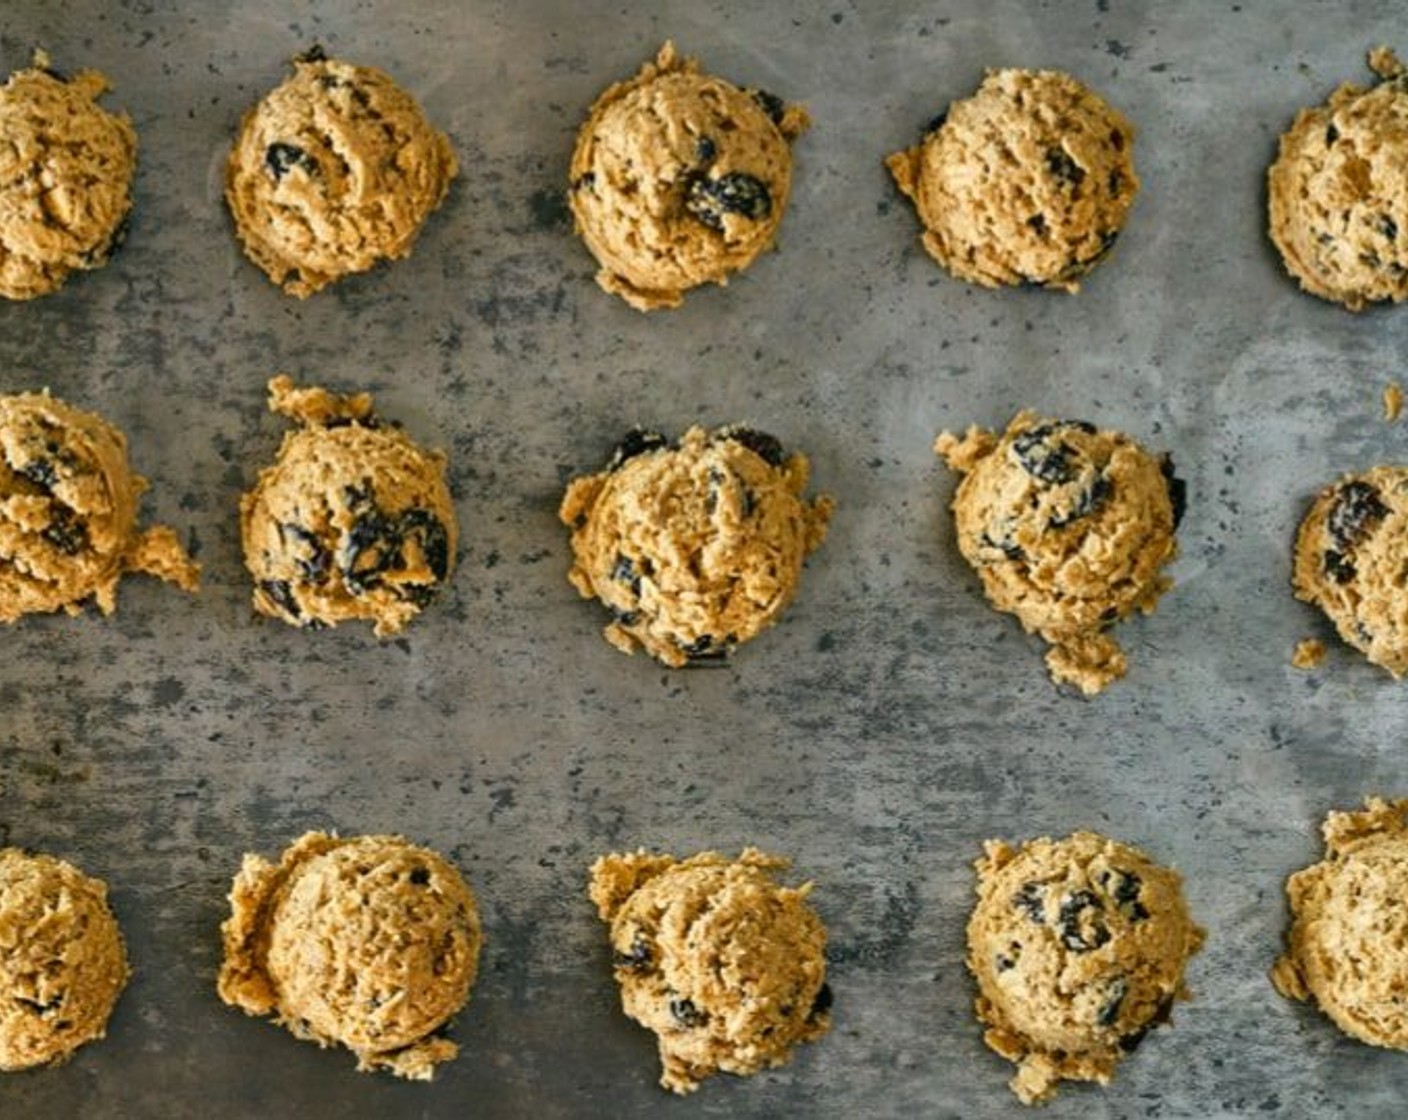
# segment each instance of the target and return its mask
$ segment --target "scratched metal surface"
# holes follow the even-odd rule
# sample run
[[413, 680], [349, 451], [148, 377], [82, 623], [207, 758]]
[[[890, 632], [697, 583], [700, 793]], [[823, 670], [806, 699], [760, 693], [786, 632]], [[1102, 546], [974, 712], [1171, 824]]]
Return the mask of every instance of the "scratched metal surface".
[[[1282, 936], [1284, 875], [1314, 858], [1324, 811], [1406, 788], [1404, 688], [1338, 646], [1308, 675], [1287, 665], [1295, 640], [1331, 631], [1288, 592], [1289, 544], [1311, 494], [1337, 472], [1403, 456], [1404, 430], [1380, 419], [1378, 397], [1408, 344], [1408, 311], [1349, 314], [1296, 292], [1263, 234], [1263, 174], [1281, 129], [1345, 78], [1364, 79], [1367, 47], [1405, 41], [1396, 4], [881, 2], [806, 5], [563, 3], [52, 2], [9, 0], [0, 19], [0, 59], [8, 71], [42, 44], [60, 67], [102, 68], [142, 138], [134, 227], [112, 265], [41, 302], [0, 307], [3, 391], [43, 386], [120, 424], [152, 485], [145, 514], [177, 526], [206, 567], [198, 598], [134, 577], [114, 619], [31, 618], [0, 635], [0, 841], [52, 851], [107, 879], [138, 970], [103, 1041], [60, 1069], [0, 1078], [0, 1116], [33, 1116], [1015, 1116], [1007, 1065], [982, 1048], [961, 956], [979, 842], [1095, 826], [1179, 866], [1210, 942], [1190, 971], [1197, 998], [1126, 1063], [1111, 1088], [1068, 1087], [1050, 1117], [1387, 1115], [1408, 1096], [1408, 1058], [1348, 1042], [1314, 1012], [1279, 999], [1264, 978]], [[464, 1053], [429, 1087], [356, 1074], [346, 1053], [319, 1050], [220, 1005], [213, 988], [225, 891], [243, 851], [268, 853], [309, 827], [404, 832], [453, 856], [480, 893], [488, 938], [479, 985], [454, 1031]], [[692, 423], [752, 422], [805, 449], [840, 510], [788, 616], [723, 670], [670, 672], [604, 645], [599, 612], [570, 589], [556, 504], [567, 475], [597, 467], [631, 422], [677, 431]], [[940, 428], [1003, 423], [1020, 405], [1101, 420], [1174, 455], [1191, 488], [1176, 587], [1155, 616], [1122, 627], [1132, 673], [1094, 702], [1059, 694], [1046, 680], [1037, 643], [987, 607], [954, 546], [946, 507], [955, 483], [929, 452]], [[584, 870], [599, 852], [642, 845], [681, 852], [751, 843], [792, 855], [830, 929], [835, 1031], [783, 1069], [747, 1081], [722, 1076], [685, 1101], [659, 1091], [652, 1039], [619, 1014], [602, 931], [584, 897]], [[598, 290], [559, 200], [574, 132], [598, 89], [632, 71], [668, 35], [721, 74], [807, 102], [812, 112], [780, 249], [727, 288], [694, 293], [682, 311], [643, 317]], [[307, 634], [253, 616], [238, 549], [235, 503], [283, 431], [264, 408], [264, 381], [277, 371], [376, 392], [381, 409], [450, 454], [463, 542], [453, 586], [401, 639], [378, 645], [362, 628]], [[977, 291], [947, 278], [919, 251], [915, 223], [880, 164], [990, 65], [1056, 66], [1082, 76], [1136, 121], [1143, 191], [1117, 252], [1078, 295]], [[221, 166], [240, 113], [311, 43], [390, 70], [453, 137], [464, 172], [409, 259], [301, 303], [280, 295], [237, 251], [220, 198]]]

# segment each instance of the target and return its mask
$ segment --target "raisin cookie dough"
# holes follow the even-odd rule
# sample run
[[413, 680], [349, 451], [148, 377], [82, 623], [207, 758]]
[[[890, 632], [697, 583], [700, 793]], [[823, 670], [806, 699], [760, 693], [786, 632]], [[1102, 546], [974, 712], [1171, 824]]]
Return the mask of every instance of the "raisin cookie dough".
[[383, 71], [328, 58], [317, 48], [294, 60], [294, 74], [246, 113], [227, 165], [226, 198], [239, 239], [250, 259], [287, 293], [303, 298], [347, 275], [366, 271], [381, 261], [407, 257], [425, 220], [441, 204], [459, 168], [449, 140], [428, 122], [417, 102]]
[[97, 100], [110, 86], [104, 74], [89, 69], [67, 77], [50, 68], [46, 54], [37, 52], [33, 67], [13, 73], [0, 91], [0, 297], [23, 301], [57, 291], [73, 271], [100, 268], [121, 241], [131, 204], [131, 187], [136, 161], [137, 138], [128, 116], [107, 112]]
[[138, 499], [148, 482], [130, 469], [124, 435], [97, 415], [76, 409], [43, 392], [0, 397], [0, 621], [13, 622], [24, 614], [64, 610], [76, 616], [89, 599], [106, 615], [115, 609], [118, 582], [125, 571], [145, 572], [194, 592], [198, 584], [199, 566], [190, 560], [171, 528], [160, 526], [139, 532], [136, 521]]
[[278, 375], [269, 382], [269, 407], [302, 425], [285, 436], [274, 465], [262, 471], [254, 488], [241, 499], [241, 523], [245, 562], [255, 581], [254, 604], [257, 611], [300, 627], [333, 626], [344, 620], [372, 620], [378, 638], [395, 634], [419, 614], [449, 577], [456, 548], [457, 524], [445, 474], [444, 454], [422, 450], [397, 427], [375, 416], [369, 393], [341, 396], [319, 388], [298, 389], [287, 375]]
[[989, 1047], [1019, 1066], [1010, 1087], [1025, 1104], [1039, 1103], [1054, 1095], [1061, 1080], [1108, 1082], [1121, 1058], [1135, 1049], [1151, 1029], [1169, 1021], [1173, 1003], [1190, 995], [1184, 984], [1185, 963], [1202, 945], [1205, 932], [1191, 921], [1178, 874], [1153, 862], [1142, 851], [1091, 832], [1078, 832], [1063, 840], [1035, 839], [1015, 849], [1001, 841], [988, 841], [976, 865], [978, 901], [968, 924], [968, 966], [979, 986], [976, 1008]]
[[686, 291], [706, 282], [723, 283], [774, 244], [790, 191], [792, 164], [790, 145], [809, 124], [805, 111], [761, 90], [741, 89], [720, 78], [702, 73], [695, 59], [680, 57], [668, 41], [636, 77], [611, 86], [599, 96], [580, 132], [571, 164], [569, 199], [578, 232], [599, 263], [598, 284], [641, 311], [680, 306]]
[[811, 884], [789, 889], [774, 880], [790, 863], [748, 847], [736, 861], [710, 851], [682, 860], [643, 853], [604, 855], [591, 868], [590, 896], [610, 930], [614, 971], [620, 985], [624, 1013], [657, 1034], [662, 1068], [661, 1086], [680, 1094], [692, 1093], [703, 1079], [721, 1070], [743, 1076], [786, 1063], [795, 1044], [820, 1038], [830, 1027], [831, 990], [825, 981], [825, 928], [807, 902]]
[[1345, 82], [1324, 105], [1303, 109], [1280, 140], [1279, 155], [1268, 171], [1269, 231], [1287, 269], [1306, 291], [1357, 312], [1369, 303], [1408, 298], [1408, 73], [1392, 52], [1382, 46], [1369, 54], [1369, 65], [1382, 80], [1370, 89]]
[[821, 543], [834, 503], [826, 496], [804, 501], [810, 463], [800, 452], [788, 455], [774, 437], [743, 427], [723, 427], [710, 432], [695, 426], [674, 446], [658, 433], [631, 430], [603, 472], [572, 480], [560, 507], [560, 519], [571, 528], [574, 562], [568, 577], [584, 598], [598, 597], [614, 616], [604, 632], [609, 643], [630, 654], [637, 647], [674, 668], [696, 659], [719, 659], [772, 624], [793, 598], [804, 560]]
[[377, 835], [343, 838], [313, 831], [296, 840], [274, 865], [256, 855], [246, 855], [230, 895], [231, 915], [222, 925], [224, 956], [217, 987], [223, 1001], [255, 1016], [271, 1015], [297, 1037], [324, 1046], [341, 1044], [357, 1055], [359, 1072], [383, 1069], [408, 1079], [431, 1080], [436, 1065], [455, 1058], [459, 1046], [442, 1036], [442, 1028], [467, 1002], [477, 971], [482, 938], [475, 898], [459, 872], [438, 854], [394, 836]]
[[1378, 466], [1358, 475], [1349, 475], [1324, 489], [1313, 503], [1298, 531], [1292, 579], [1296, 598], [1319, 606], [1335, 625], [1342, 639], [1397, 678], [1408, 672], [1408, 592], [1402, 581], [1403, 556], [1408, 546], [1408, 467]]
[[934, 447], [952, 469], [965, 473], [952, 504], [961, 554], [980, 574], [988, 600], [996, 609], [1016, 615], [1024, 628], [1051, 643], [1045, 660], [1053, 678], [1093, 695], [1126, 673], [1126, 658], [1106, 627], [1138, 610], [1148, 613], [1171, 582], [1161, 571], [1176, 555], [1175, 530], [1183, 512], [1184, 484], [1174, 476], [1170, 458], [1151, 455], [1125, 435], [1080, 421], [1050, 420], [1023, 410], [1001, 435], [974, 427], [961, 439], [945, 431]]
[[1285, 954], [1277, 960], [1270, 977], [1277, 990], [1289, 999], [1312, 1000], [1345, 1032], [1371, 1045], [1408, 1050], [1408, 800], [1390, 801], [1370, 797], [1362, 811], [1330, 812], [1321, 830], [1327, 847], [1324, 860], [1290, 876], [1286, 888], [1292, 919]]
[[900, 191], [913, 201], [924, 229], [922, 243], [931, 256], [959, 279], [989, 287], [1022, 284], [1077, 292], [1080, 278], [1108, 254], [1124, 224], [1140, 184], [1132, 163], [1133, 128], [1122, 115], [1074, 78], [1058, 71], [990, 70], [974, 96], [954, 103], [932, 123], [920, 144], [889, 156], [886, 163]]
[[67, 862], [48, 856], [27, 854], [15, 848], [0, 848], [0, 1071], [13, 1071], [65, 1061], [80, 1045], [104, 1037], [106, 1024], [130, 973], [119, 927], [108, 905], [105, 883], [87, 876]]

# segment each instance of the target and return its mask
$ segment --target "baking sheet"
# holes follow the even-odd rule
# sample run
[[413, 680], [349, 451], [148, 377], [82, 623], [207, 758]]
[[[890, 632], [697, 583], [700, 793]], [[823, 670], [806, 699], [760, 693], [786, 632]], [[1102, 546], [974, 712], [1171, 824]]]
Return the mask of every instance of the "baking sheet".
[[[1276, 996], [1264, 975], [1281, 943], [1284, 875], [1319, 856], [1316, 828], [1326, 810], [1405, 790], [1405, 688], [1338, 645], [1313, 673], [1289, 668], [1295, 640], [1331, 629], [1288, 593], [1291, 535], [1313, 492], [1337, 473], [1403, 457], [1404, 429], [1381, 420], [1379, 391], [1402, 370], [1408, 311], [1349, 313], [1296, 292], [1264, 235], [1262, 174], [1294, 113], [1365, 70], [1370, 45], [1406, 46], [1399, 4], [957, 2], [797, 4], [129, 2], [9, 0], [0, 19], [0, 61], [10, 70], [42, 44], [60, 68], [100, 67], [139, 129], [141, 152], [132, 235], [110, 266], [37, 303], [0, 306], [3, 391], [48, 387], [127, 430], [136, 467], [153, 479], [146, 516], [176, 525], [206, 567], [199, 597], [133, 577], [114, 619], [29, 618], [0, 636], [0, 841], [51, 851], [108, 880], [137, 970], [103, 1041], [60, 1069], [0, 1078], [0, 1116], [53, 1116], [1013, 1116], [1008, 1065], [982, 1048], [961, 956], [980, 841], [1097, 827], [1178, 866], [1209, 942], [1189, 971], [1196, 998], [1125, 1063], [1110, 1089], [1068, 1086], [1046, 1116], [1388, 1116], [1408, 1097], [1408, 1058], [1347, 1041], [1317, 1013]], [[480, 895], [488, 938], [477, 990], [453, 1032], [464, 1052], [428, 1086], [357, 1074], [346, 1052], [323, 1052], [221, 1005], [214, 992], [224, 894], [245, 850], [272, 855], [305, 828], [403, 832], [455, 858]], [[839, 501], [832, 529], [784, 622], [719, 670], [670, 672], [601, 641], [602, 614], [566, 584], [567, 540], [554, 511], [567, 476], [599, 467], [625, 426], [745, 421], [812, 455], [815, 483]], [[954, 546], [947, 508], [955, 481], [929, 451], [939, 429], [1002, 424], [1021, 406], [1098, 420], [1173, 454], [1191, 489], [1174, 589], [1154, 616], [1122, 626], [1131, 675], [1092, 702], [1058, 693], [1046, 679], [1039, 644], [989, 608]], [[721, 75], [807, 102], [812, 113], [780, 248], [726, 288], [696, 292], [681, 311], [642, 316], [597, 289], [560, 199], [574, 132], [597, 91], [635, 69], [669, 35]], [[652, 1037], [620, 1015], [603, 931], [585, 898], [585, 869], [599, 852], [642, 845], [682, 853], [750, 844], [792, 856], [829, 928], [835, 1030], [783, 1069], [746, 1080], [718, 1077], [686, 1101], [660, 1091]], [[284, 430], [264, 408], [264, 382], [277, 371], [376, 393], [380, 409], [449, 454], [463, 541], [453, 588], [399, 639], [378, 645], [363, 628], [306, 634], [250, 614], [235, 505]], [[1077, 295], [978, 291], [948, 278], [919, 250], [915, 220], [880, 164], [992, 64], [1065, 68], [1097, 88], [1136, 123], [1143, 190], [1116, 253]], [[311, 43], [391, 71], [454, 139], [463, 173], [409, 259], [300, 303], [281, 295], [237, 251], [220, 198], [222, 163], [240, 114]]]

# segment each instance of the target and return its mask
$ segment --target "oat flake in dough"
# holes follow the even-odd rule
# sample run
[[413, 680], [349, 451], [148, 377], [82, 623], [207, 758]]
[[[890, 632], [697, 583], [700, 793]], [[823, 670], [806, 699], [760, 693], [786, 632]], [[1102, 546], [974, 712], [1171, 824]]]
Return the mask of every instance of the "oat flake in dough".
[[571, 481], [559, 509], [560, 519], [572, 529], [573, 565], [568, 578], [585, 598], [597, 597], [614, 615], [604, 633], [609, 642], [625, 652], [641, 649], [674, 668], [702, 658], [719, 658], [771, 625], [793, 599], [805, 557], [820, 545], [834, 504], [827, 496], [805, 501], [809, 462], [802, 453], [787, 454], [773, 436], [738, 426], [707, 431], [695, 426], [674, 447], [658, 434], [637, 429], [627, 434], [605, 471]]
[[1287, 269], [1306, 291], [1357, 312], [1370, 303], [1408, 298], [1408, 73], [1389, 49], [1381, 47], [1369, 53], [1370, 66], [1382, 80], [1369, 89], [1346, 82], [1333, 93], [1325, 105], [1303, 109], [1280, 140], [1279, 155], [1268, 171], [1269, 230]]
[[0, 397], [0, 621], [13, 622], [24, 614], [60, 610], [76, 616], [90, 599], [106, 615], [116, 608], [117, 583], [126, 571], [145, 572], [176, 584], [187, 591], [196, 591], [200, 567], [190, 560], [171, 528], [137, 529], [137, 503], [148, 482], [129, 468], [125, 436], [98, 415], [76, 409], [42, 392]]
[[262, 471], [254, 488], [241, 500], [241, 523], [245, 562], [255, 582], [254, 605], [257, 611], [300, 627], [332, 626], [347, 620], [372, 620], [378, 638], [396, 634], [418, 615], [450, 577], [457, 540], [457, 523], [446, 479], [444, 454], [422, 450], [397, 427], [375, 416], [369, 393], [341, 396], [316, 387], [298, 389], [286, 374], [269, 381], [269, 408], [302, 425], [286, 435], [274, 464]]
[[459, 168], [449, 140], [427, 121], [417, 101], [381, 70], [330, 59], [316, 49], [294, 60], [294, 74], [246, 113], [227, 165], [226, 198], [239, 239], [250, 259], [287, 293], [304, 298], [346, 275], [367, 271], [380, 261], [407, 257], [425, 220], [441, 204]]
[[1052, 420], [1023, 410], [1001, 435], [973, 426], [961, 439], [945, 431], [934, 446], [952, 469], [965, 473], [952, 505], [961, 554], [980, 574], [987, 597], [996, 609], [1016, 615], [1025, 630], [1039, 634], [1052, 646], [1045, 659], [1053, 678], [1093, 695], [1126, 673], [1126, 658], [1107, 628], [1136, 611], [1150, 612], [1171, 582], [1162, 570], [1176, 555], [1175, 529], [1183, 511], [1184, 485], [1173, 474], [1171, 459], [1150, 455], [1126, 435], [1079, 421]]
[[15, 848], [0, 848], [0, 1073], [66, 1061], [77, 1047], [104, 1036], [107, 1022], [130, 973], [119, 927], [107, 901], [105, 883], [87, 876], [67, 862], [49, 856], [27, 854]]
[[1174, 1001], [1189, 998], [1184, 982], [1185, 963], [1204, 941], [1204, 931], [1191, 921], [1178, 874], [1153, 862], [1141, 850], [1090, 832], [1078, 832], [1064, 840], [1036, 839], [1014, 848], [1001, 841], [989, 841], [976, 865], [978, 901], [968, 924], [968, 966], [978, 984], [977, 1011], [988, 1047], [1019, 1065], [1010, 1087], [1025, 1104], [1040, 1103], [1055, 1095], [1061, 1080], [1109, 1081], [1121, 1059], [1136, 1048], [1152, 1028], [1168, 1022]]
[[455, 1057], [459, 1047], [439, 1032], [467, 1001], [476, 976], [482, 939], [475, 897], [457, 870], [436, 853], [394, 836], [375, 835], [344, 838], [313, 831], [295, 841], [276, 864], [248, 854], [230, 892], [231, 914], [222, 926], [224, 957], [217, 986], [222, 1000], [255, 1016], [271, 1015], [297, 1037], [324, 1046], [343, 1044], [356, 1055], [360, 1071], [383, 1069], [408, 1079], [431, 1080], [437, 1065]]
[[21, 301], [57, 291], [73, 271], [93, 269], [105, 264], [122, 237], [131, 205], [131, 185], [135, 169], [137, 142], [129, 117], [105, 111], [96, 100], [110, 86], [104, 74], [88, 69], [67, 77], [49, 68], [49, 58], [38, 51], [34, 67], [13, 73], [0, 92], [0, 296]]
[[922, 241], [930, 255], [959, 279], [989, 287], [1025, 284], [1077, 292], [1080, 278], [1107, 256], [1125, 222], [1139, 187], [1132, 160], [1134, 129], [1124, 117], [1077, 80], [1059, 71], [990, 70], [975, 95], [951, 104], [918, 145], [890, 156], [886, 162], [899, 190], [913, 201], [924, 229]]
[[1313, 1000], [1343, 1031], [1371, 1045], [1408, 1050], [1408, 800], [1389, 801], [1371, 796], [1362, 811], [1329, 812], [1322, 829], [1326, 850], [1324, 860], [1290, 876], [1286, 888], [1292, 919], [1284, 955], [1277, 960], [1270, 977], [1279, 992], [1290, 999]]
[[789, 862], [748, 847], [736, 861], [710, 851], [682, 860], [641, 852], [602, 856], [591, 868], [590, 896], [610, 930], [613, 963], [625, 1014], [656, 1033], [663, 1070], [660, 1085], [682, 1095], [694, 1091], [703, 1079], [719, 1071], [746, 1075], [787, 1062], [796, 1044], [820, 1038], [830, 1027], [831, 990], [825, 983], [825, 929], [808, 903], [810, 884], [797, 888], [781, 887], [774, 878]]
[[641, 311], [680, 306], [686, 291], [703, 283], [723, 283], [773, 245], [790, 193], [792, 165], [791, 144], [809, 124], [805, 111], [763, 91], [741, 89], [720, 78], [702, 73], [696, 60], [679, 56], [668, 41], [636, 77], [609, 87], [597, 99], [579, 133], [569, 176], [569, 199], [577, 230], [600, 265], [597, 283]]

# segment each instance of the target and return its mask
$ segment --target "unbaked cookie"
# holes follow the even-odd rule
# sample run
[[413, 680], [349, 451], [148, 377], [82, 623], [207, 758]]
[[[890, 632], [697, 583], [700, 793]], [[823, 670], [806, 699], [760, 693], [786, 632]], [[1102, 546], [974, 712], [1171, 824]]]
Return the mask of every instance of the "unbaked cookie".
[[952, 103], [946, 113], [934, 120], [919, 145], [891, 155], [886, 162], [900, 191], [913, 201], [924, 229], [922, 240], [927, 252], [958, 278], [989, 287], [1024, 284], [1077, 292], [1080, 278], [1108, 254], [1122, 228], [1139, 187], [1132, 160], [1134, 129], [1122, 115], [1074, 78], [1058, 71], [990, 70], [974, 96]]
[[1091, 832], [1078, 832], [1063, 840], [1036, 839], [1015, 849], [1001, 841], [988, 841], [976, 865], [978, 901], [968, 924], [968, 965], [979, 986], [976, 1008], [989, 1048], [1019, 1065], [1010, 1087], [1025, 1104], [1037, 1103], [1053, 1097], [1062, 1079], [1108, 1082], [1121, 1058], [1136, 1048], [1151, 1029], [1169, 1021], [1174, 1001], [1189, 998], [1183, 979], [1187, 961], [1203, 942], [1204, 932], [1191, 921], [1178, 874], [1153, 862], [1142, 851]]
[[246, 113], [227, 167], [226, 197], [239, 238], [249, 258], [287, 293], [304, 298], [346, 275], [366, 271], [379, 262], [408, 256], [421, 226], [443, 200], [459, 168], [449, 140], [427, 121], [418, 103], [381, 70], [331, 59], [315, 49], [294, 60], [294, 74]]
[[15, 848], [0, 848], [0, 1071], [12, 1071], [65, 1061], [79, 1045], [104, 1037], [107, 1021], [130, 973], [118, 924], [108, 905], [105, 883], [87, 876], [65, 861], [44, 855], [29, 855]]
[[127, 114], [113, 114], [100, 107], [97, 99], [110, 86], [105, 75], [88, 69], [68, 77], [50, 68], [47, 56], [38, 51], [33, 67], [15, 72], [0, 90], [0, 296], [19, 301], [51, 293], [61, 287], [71, 272], [101, 267], [121, 240], [132, 203], [130, 190], [136, 163], [137, 138]]
[[1169, 456], [1154, 457], [1123, 434], [1079, 421], [1051, 420], [1023, 410], [1001, 435], [974, 427], [961, 439], [945, 431], [934, 446], [950, 467], [965, 474], [953, 502], [960, 552], [979, 573], [992, 606], [1017, 616], [1026, 631], [1040, 634], [1052, 647], [1045, 658], [1052, 677], [1092, 695], [1126, 673], [1126, 656], [1106, 628], [1137, 610], [1149, 612], [1171, 583], [1162, 570], [1176, 555], [1175, 530], [1184, 510], [1184, 484], [1174, 476]]
[[254, 607], [262, 613], [301, 627], [333, 626], [342, 620], [373, 620], [378, 638], [397, 633], [417, 615], [449, 578], [455, 554], [458, 527], [445, 475], [444, 454], [422, 450], [398, 428], [374, 415], [370, 394], [340, 396], [319, 388], [297, 389], [286, 374], [269, 381], [269, 408], [302, 425], [286, 435], [274, 465], [263, 470], [254, 488], [241, 499], [241, 523], [245, 562], [255, 581]]
[[694, 1091], [703, 1079], [719, 1071], [745, 1075], [786, 1063], [796, 1043], [818, 1039], [830, 1028], [831, 991], [825, 980], [825, 928], [806, 900], [812, 887], [781, 887], [773, 877], [790, 863], [748, 847], [736, 861], [710, 851], [679, 861], [665, 855], [613, 854], [598, 859], [591, 869], [590, 897], [610, 929], [614, 968], [625, 1014], [658, 1034], [663, 1087], [682, 1094]]
[[117, 584], [125, 571], [146, 572], [193, 592], [198, 585], [199, 566], [189, 559], [172, 529], [162, 526], [140, 531], [136, 525], [138, 499], [148, 483], [129, 468], [125, 436], [98, 415], [76, 409], [42, 392], [0, 397], [0, 621], [12, 622], [25, 614], [64, 610], [75, 616], [90, 599], [107, 615], [115, 609]]
[[1319, 606], [1334, 624], [1342, 638], [1398, 678], [1408, 671], [1408, 590], [1403, 583], [1403, 558], [1408, 547], [1408, 467], [1380, 466], [1358, 475], [1348, 475], [1321, 491], [1299, 528], [1294, 558], [1293, 587], [1297, 598]]
[[792, 163], [790, 144], [809, 124], [805, 111], [763, 91], [743, 89], [700, 71], [697, 60], [680, 57], [668, 41], [636, 77], [609, 87], [598, 98], [580, 132], [571, 165], [569, 197], [576, 228], [599, 263], [598, 284], [641, 310], [679, 306], [687, 290], [706, 282], [726, 283], [729, 275], [748, 266], [760, 252], [773, 247], [790, 191]]
[[772, 624], [793, 598], [804, 560], [822, 541], [833, 504], [829, 498], [802, 499], [809, 475], [809, 461], [801, 453], [787, 454], [773, 436], [737, 426], [708, 431], [695, 426], [674, 446], [657, 433], [634, 429], [624, 438], [604, 472], [575, 479], [569, 485], [560, 508], [560, 519], [572, 528], [573, 565], [568, 578], [585, 598], [598, 597], [614, 616], [604, 633], [610, 643], [629, 654], [638, 646], [667, 665], [677, 667], [698, 659], [717, 659]]
[[1270, 978], [1284, 997], [1313, 1001], [1345, 1032], [1372, 1045], [1408, 1050], [1408, 836], [1408, 800], [1389, 801], [1370, 797], [1360, 812], [1329, 812], [1322, 829], [1327, 851], [1323, 860], [1290, 876], [1286, 888], [1292, 919], [1285, 954], [1277, 960]]
[[443, 1036], [442, 1029], [467, 1001], [477, 970], [482, 938], [475, 898], [459, 872], [438, 854], [394, 836], [375, 835], [346, 838], [311, 831], [294, 842], [274, 865], [256, 855], [246, 855], [230, 893], [231, 915], [222, 925], [224, 957], [217, 985], [222, 1000], [255, 1016], [272, 1015], [296, 1037], [326, 1046], [340, 1043], [356, 1054], [360, 1071], [384, 1069], [404, 1078], [430, 1080], [436, 1065], [456, 1057], [458, 1046]]
[[1280, 140], [1279, 155], [1268, 171], [1269, 230], [1288, 270], [1306, 291], [1358, 312], [1368, 303], [1408, 298], [1408, 74], [1392, 52], [1382, 46], [1369, 54], [1370, 67], [1384, 80], [1369, 89], [1346, 82], [1333, 93], [1326, 104], [1302, 110]]

